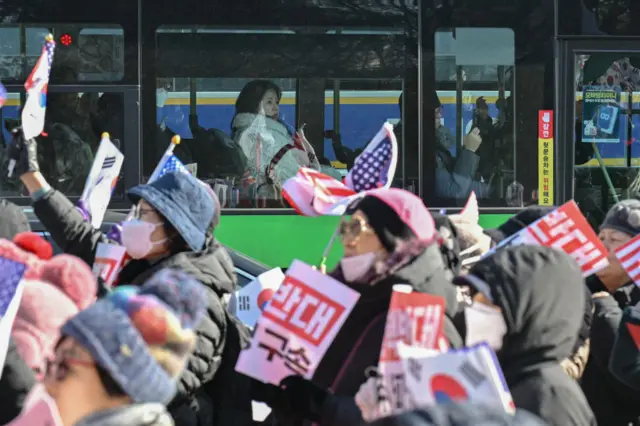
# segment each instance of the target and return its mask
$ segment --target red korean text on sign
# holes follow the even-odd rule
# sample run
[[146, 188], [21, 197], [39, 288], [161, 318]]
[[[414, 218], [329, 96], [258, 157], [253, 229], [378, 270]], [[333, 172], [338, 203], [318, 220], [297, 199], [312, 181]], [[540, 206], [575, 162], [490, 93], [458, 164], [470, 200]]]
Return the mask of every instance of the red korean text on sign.
[[334, 327], [344, 312], [344, 307], [331, 299], [300, 281], [290, 276], [286, 276], [284, 281], [268, 305], [263, 315], [288, 330], [293, 334], [317, 346], [321, 344], [327, 335]]
[[576, 260], [584, 273], [591, 273], [599, 269], [599, 265], [606, 264], [607, 260], [607, 251], [580, 211], [576, 203], [572, 200], [528, 227], [530, 232], [538, 241], [540, 245], [556, 248], [564, 251]]
[[444, 337], [443, 328], [443, 322], [445, 301], [442, 297], [419, 293], [408, 293], [394, 292], [387, 316], [387, 320], [380, 357], [381, 362], [400, 361], [396, 345], [401, 342], [411, 346], [415, 346], [430, 349], [437, 349], [440, 339]]
[[541, 139], [551, 139], [553, 136], [553, 110], [539, 110], [539, 136], [537, 136]]

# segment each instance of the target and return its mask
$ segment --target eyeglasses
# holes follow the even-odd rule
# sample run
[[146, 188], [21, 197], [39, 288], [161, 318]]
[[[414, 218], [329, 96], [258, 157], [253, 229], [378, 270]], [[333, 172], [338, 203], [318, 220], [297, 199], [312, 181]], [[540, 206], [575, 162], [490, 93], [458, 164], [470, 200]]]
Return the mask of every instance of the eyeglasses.
[[45, 377], [54, 379], [57, 381], [61, 381], [66, 378], [70, 370], [70, 365], [75, 365], [87, 367], [92, 367], [95, 365], [92, 361], [82, 360], [70, 357], [71, 356], [62, 355], [61, 357], [53, 360], [47, 358], [46, 362]]
[[339, 226], [338, 231], [339, 235], [342, 240], [349, 239], [355, 239], [359, 238], [362, 234], [367, 232], [371, 232], [371, 229], [364, 219], [357, 217], [353, 217], [350, 221], [342, 220]]

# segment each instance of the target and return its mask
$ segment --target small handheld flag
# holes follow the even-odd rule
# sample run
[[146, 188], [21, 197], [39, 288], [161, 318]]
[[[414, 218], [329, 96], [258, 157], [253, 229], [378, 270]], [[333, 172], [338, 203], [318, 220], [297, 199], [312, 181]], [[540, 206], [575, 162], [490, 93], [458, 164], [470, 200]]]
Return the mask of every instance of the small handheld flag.
[[31, 139], [41, 134], [44, 128], [46, 108], [46, 99], [48, 86], [55, 48], [55, 43], [51, 34], [46, 37], [42, 53], [32, 71], [24, 86], [27, 92], [27, 99], [22, 114], [22, 129], [26, 140]]

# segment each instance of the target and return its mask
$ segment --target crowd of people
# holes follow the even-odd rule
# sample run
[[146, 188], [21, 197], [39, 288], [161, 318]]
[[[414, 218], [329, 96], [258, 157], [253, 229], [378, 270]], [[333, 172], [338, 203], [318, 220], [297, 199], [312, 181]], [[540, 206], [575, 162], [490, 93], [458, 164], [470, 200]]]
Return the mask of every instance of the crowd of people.
[[[375, 425], [640, 425], [640, 407], [634, 402], [640, 390], [640, 292], [613, 252], [640, 233], [640, 200], [630, 199], [613, 206], [600, 226], [599, 236], [609, 253], [609, 266], [585, 279], [576, 261], [564, 252], [549, 247], [522, 245], [490, 251], [501, 242], [553, 210], [535, 206], [526, 208], [498, 228], [483, 230], [473, 216], [434, 214], [414, 194], [398, 188], [378, 189], [358, 198], [348, 209], [337, 231], [345, 253], [329, 275], [360, 294], [355, 305], [311, 377], [288, 376], [277, 386], [262, 383], [234, 371], [238, 355], [251, 339], [251, 332], [228, 310], [227, 300], [237, 287], [232, 260], [215, 237], [220, 220], [220, 205], [211, 187], [187, 173], [168, 173], [154, 181], [126, 191], [134, 206], [132, 218], [115, 226], [107, 235], [95, 229], [74, 204], [46, 181], [40, 170], [37, 142], [13, 133], [20, 150], [14, 171], [32, 198], [34, 212], [64, 254], [54, 255], [48, 242], [31, 233], [22, 209], [3, 200], [0, 210], [0, 260], [25, 265], [24, 288], [0, 380], [0, 424], [7, 424], [28, 410], [34, 394], [46, 394], [54, 401], [62, 426], [223, 425], [356, 425], [366, 423], [367, 407], [380, 403], [380, 382], [368, 372], [378, 363], [393, 286], [410, 284], [412, 291], [440, 296], [445, 300], [444, 335], [450, 349], [486, 342], [495, 352], [515, 406], [515, 413], [469, 401], [453, 401], [390, 414], [371, 422]], [[112, 288], [90, 271], [100, 242], [122, 244], [129, 257]], [[264, 402], [272, 412], [262, 423], [252, 419], [252, 402]], [[3, 264], [0, 274], [10, 274], [7, 264]]]

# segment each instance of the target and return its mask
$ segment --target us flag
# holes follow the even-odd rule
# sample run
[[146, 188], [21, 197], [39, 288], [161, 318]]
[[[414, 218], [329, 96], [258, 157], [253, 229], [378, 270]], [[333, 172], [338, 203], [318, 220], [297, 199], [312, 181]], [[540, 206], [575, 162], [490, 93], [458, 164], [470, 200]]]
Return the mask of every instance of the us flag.
[[637, 236], [616, 250], [615, 254], [620, 263], [631, 279], [637, 284], [640, 282], [640, 236]]
[[397, 143], [392, 127], [389, 123], [385, 123], [377, 134], [361, 154], [356, 159], [353, 167], [345, 179], [343, 183], [327, 175], [311, 169], [303, 168], [293, 177], [289, 179], [284, 183], [282, 192], [284, 197], [294, 208], [299, 214], [307, 216], [330, 215], [342, 215], [353, 202], [358, 198], [366, 195], [368, 191], [390, 187], [395, 173], [398, 152]]
[[22, 263], [11, 260], [4, 257], [0, 257], [0, 270], [2, 271], [2, 275], [0, 278], [0, 320], [4, 320], [6, 314], [13, 300], [16, 295], [21, 281], [26, 270], [26, 265]]
[[357, 192], [366, 191], [383, 187], [389, 187], [395, 173], [395, 169], [397, 153], [397, 143], [391, 126], [384, 126], [369, 144], [363, 152], [357, 157], [353, 166], [346, 179], [346, 184]]
[[155, 179], [150, 179], [148, 183], [151, 183], [152, 180], [156, 180], [169, 173], [177, 172], [190, 174], [186, 166], [173, 154], [167, 155], [169, 156], [164, 156], [161, 160], [161, 164], [159, 168], [159, 172]]

